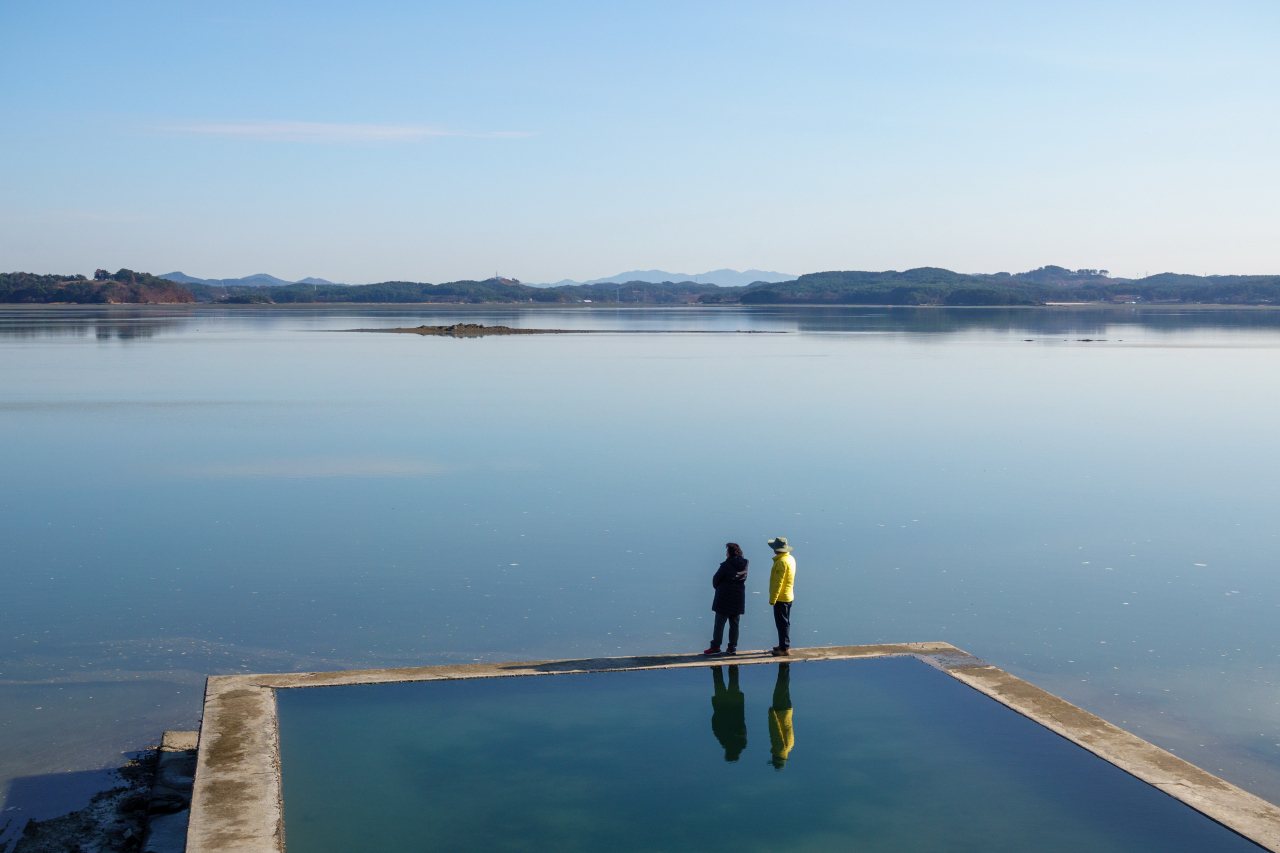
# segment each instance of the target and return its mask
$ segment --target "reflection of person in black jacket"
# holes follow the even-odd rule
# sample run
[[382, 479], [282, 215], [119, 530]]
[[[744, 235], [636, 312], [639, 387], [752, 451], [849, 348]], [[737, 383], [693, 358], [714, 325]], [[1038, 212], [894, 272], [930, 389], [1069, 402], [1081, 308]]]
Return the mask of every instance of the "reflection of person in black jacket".
[[747, 743], [747, 735], [745, 717], [745, 698], [738, 686], [738, 666], [729, 666], [729, 683], [726, 689], [720, 665], [712, 667], [715, 689], [713, 700], [712, 731], [725, 751], [725, 761], [736, 762]]
[[745, 584], [748, 572], [748, 561], [743, 555], [742, 549], [735, 543], [727, 543], [726, 548], [727, 553], [726, 560], [721, 563], [713, 578], [715, 593], [712, 609], [715, 613], [713, 641], [703, 655], [720, 655], [725, 622], [729, 623], [728, 647], [725, 654], [735, 655], [739, 637], [739, 620], [745, 609]]

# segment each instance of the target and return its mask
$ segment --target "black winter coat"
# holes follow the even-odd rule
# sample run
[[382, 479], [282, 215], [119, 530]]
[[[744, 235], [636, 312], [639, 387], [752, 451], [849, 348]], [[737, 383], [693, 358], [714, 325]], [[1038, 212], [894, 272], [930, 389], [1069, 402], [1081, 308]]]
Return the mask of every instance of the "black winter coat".
[[715, 592], [712, 609], [714, 612], [728, 614], [743, 614], [745, 610], [745, 584], [748, 573], [748, 559], [736, 555], [721, 563], [713, 578], [713, 585]]

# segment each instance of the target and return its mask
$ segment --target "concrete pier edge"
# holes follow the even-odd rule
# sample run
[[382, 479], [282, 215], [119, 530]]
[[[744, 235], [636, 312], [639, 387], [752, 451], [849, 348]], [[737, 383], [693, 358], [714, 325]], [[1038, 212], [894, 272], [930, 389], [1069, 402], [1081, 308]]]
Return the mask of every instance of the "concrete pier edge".
[[275, 690], [291, 688], [713, 666], [905, 656], [916, 657], [1180, 801], [1267, 850], [1280, 853], [1280, 808], [1070, 703], [944, 642], [926, 642], [794, 649], [790, 658], [780, 659], [763, 652], [740, 653], [735, 658], [671, 655], [523, 662], [506, 662], [330, 672], [211, 676], [207, 682], [187, 844], [187, 853], [281, 853], [285, 848]]

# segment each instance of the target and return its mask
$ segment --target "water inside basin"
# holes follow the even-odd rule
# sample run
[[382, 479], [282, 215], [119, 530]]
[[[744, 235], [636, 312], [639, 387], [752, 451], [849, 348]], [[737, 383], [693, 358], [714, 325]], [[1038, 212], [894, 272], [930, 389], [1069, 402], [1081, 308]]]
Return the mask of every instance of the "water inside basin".
[[288, 853], [428, 851], [698, 851], [984, 851], [1257, 851], [1253, 844], [1121, 770], [914, 658], [806, 662], [278, 690], [285, 821]]

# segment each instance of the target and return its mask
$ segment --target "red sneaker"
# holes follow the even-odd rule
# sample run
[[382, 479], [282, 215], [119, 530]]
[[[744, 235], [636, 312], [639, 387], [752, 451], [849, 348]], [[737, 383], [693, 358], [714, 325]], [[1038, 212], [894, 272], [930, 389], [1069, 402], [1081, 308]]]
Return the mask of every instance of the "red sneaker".
[[715, 647], [710, 647], [701, 654], [709, 656], [714, 655], [718, 655], [722, 654], [719, 648]]

